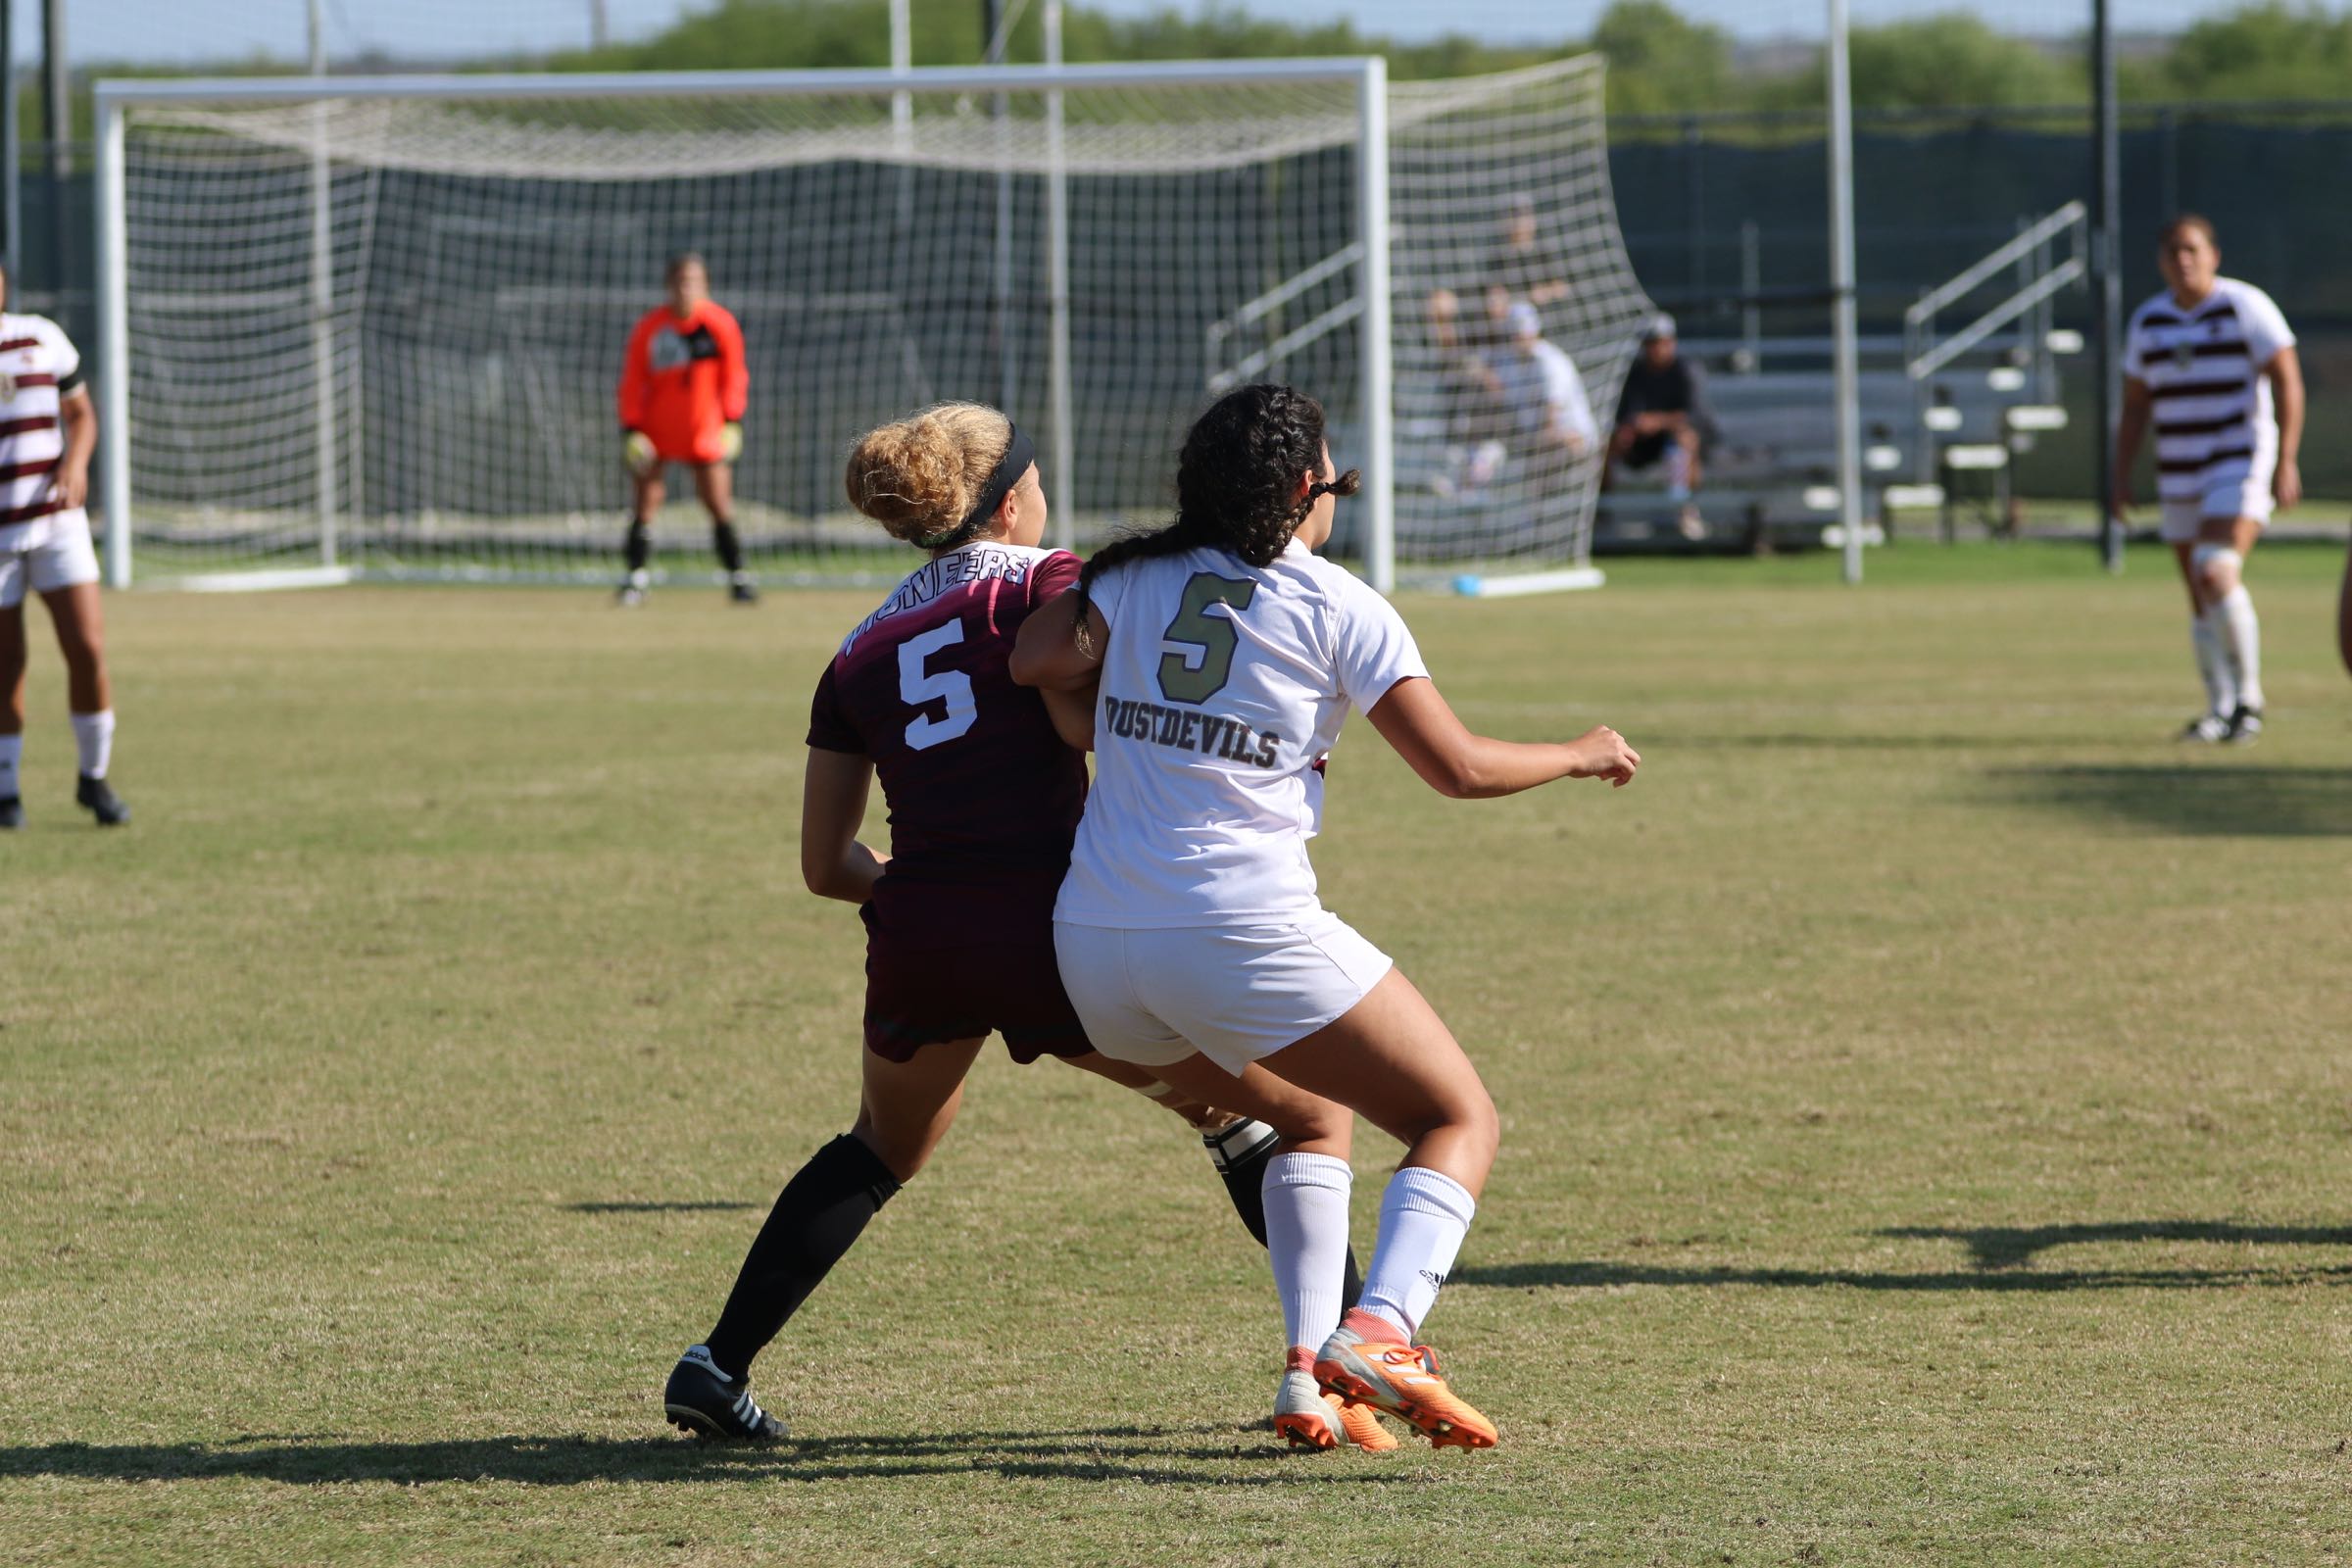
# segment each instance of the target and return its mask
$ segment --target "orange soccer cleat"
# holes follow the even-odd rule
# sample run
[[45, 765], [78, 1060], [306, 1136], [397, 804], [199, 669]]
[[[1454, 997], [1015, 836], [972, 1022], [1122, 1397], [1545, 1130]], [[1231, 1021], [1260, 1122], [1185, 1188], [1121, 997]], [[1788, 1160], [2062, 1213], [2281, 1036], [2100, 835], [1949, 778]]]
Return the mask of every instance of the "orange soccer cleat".
[[1301, 1348], [1292, 1351], [1292, 1362], [1278, 1391], [1273, 1426], [1294, 1448], [1333, 1449], [1345, 1444], [1372, 1452], [1393, 1451], [1397, 1446], [1397, 1440], [1382, 1426], [1375, 1411], [1369, 1405], [1348, 1405], [1338, 1396], [1321, 1391], [1311, 1370], [1312, 1354]]
[[1496, 1429], [1484, 1415], [1454, 1395], [1439, 1369], [1435, 1353], [1424, 1347], [1410, 1347], [1397, 1340], [1372, 1339], [1344, 1323], [1317, 1354], [1313, 1372], [1321, 1387], [1349, 1404], [1364, 1405], [1397, 1416], [1425, 1434], [1435, 1446], [1492, 1447], [1497, 1441]]

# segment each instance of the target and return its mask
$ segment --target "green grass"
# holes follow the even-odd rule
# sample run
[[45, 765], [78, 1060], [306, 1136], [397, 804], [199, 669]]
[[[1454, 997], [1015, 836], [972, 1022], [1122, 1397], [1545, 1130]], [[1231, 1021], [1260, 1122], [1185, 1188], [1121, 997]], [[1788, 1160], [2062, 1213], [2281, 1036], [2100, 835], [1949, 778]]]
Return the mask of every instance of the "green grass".
[[[800, 742], [813, 673], [870, 595], [777, 595], [754, 614], [676, 589], [622, 616], [595, 593], [402, 590], [110, 600], [129, 830], [99, 835], [75, 812], [57, 662], [36, 625], [26, 830], [0, 844], [0, 1560], [51, 1563], [1478, 1564], [2327, 1562], [2352, 1553], [2352, 691], [2331, 653], [2336, 550], [2268, 549], [2256, 563], [2275, 722], [2251, 753], [2180, 752], [2167, 738], [2195, 704], [2177, 585], [2151, 551], [2111, 580], [2078, 548], [1904, 548], [1873, 554], [1870, 588], [1838, 588], [1833, 559], [1615, 564], [1607, 592], [1529, 601], [1406, 603], [1440, 681], [1475, 725], [1526, 737], [1616, 723], [1645, 756], [1634, 789], [1563, 786], [1485, 806], [1438, 801], [1359, 725], [1336, 754], [1321, 864], [1328, 902], [1401, 959], [1482, 1063], [1506, 1120], [1502, 1160], [1431, 1335], [1506, 1440], [1491, 1454], [1291, 1457], [1262, 1431], [1281, 1341], [1262, 1264], [1173, 1119], [1077, 1073], [985, 1058], [957, 1130], [761, 1364], [760, 1386], [799, 1434], [776, 1452], [698, 1452], [660, 1424], [660, 1377], [709, 1320], [781, 1178], [853, 1110], [859, 935], [851, 911], [805, 897], [793, 868]], [[1358, 1239], [1393, 1146], [1364, 1135]]]

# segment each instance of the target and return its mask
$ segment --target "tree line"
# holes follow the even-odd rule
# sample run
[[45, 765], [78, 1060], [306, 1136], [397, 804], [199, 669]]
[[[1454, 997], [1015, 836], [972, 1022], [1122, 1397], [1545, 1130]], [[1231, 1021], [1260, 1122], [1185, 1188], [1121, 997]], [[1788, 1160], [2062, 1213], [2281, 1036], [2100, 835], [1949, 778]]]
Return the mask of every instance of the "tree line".
[[[1383, 54], [1399, 79], [1477, 74], [1598, 49], [1610, 59], [1609, 107], [1616, 114], [1681, 114], [1696, 109], [1801, 109], [1823, 102], [1825, 74], [1819, 57], [1776, 51], [1777, 68], [1746, 57], [1725, 29], [1684, 16], [1666, 0], [1614, 0], [1587, 36], [1563, 36], [1552, 44], [1494, 45], [1462, 34], [1405, 43], [1363, 31], [1348, 22], [1294, 24], [1227, 3], [1122, 18], [1079, 4], [1064, 9], [1064, 57], [1076, 62]], [[2352, 13], [2332, 15], [2319, 5], [2256, 0], [2198, 22], [2168, 39], [2137, 45], [2119, 66], [2119, 89], [2137, 101], [2352, 99]], [[2087, 101], [2088, 81], [2082, 38], [2023, 38], [2002, 33], [1972, 12], [1955, 11], [1852, 29], [1850, 44], [1854, 101], [1865, 108], [2064, 105]], [[534, 64], [555, 69], [612, 71], [886, 66], [889, 42], [886, 0], [717, 0], [645, 41], [565, 53]], [[911, 0], [916, 65], [971, 64], [981, 55], [979, 7], [970, 0]], [[1030, 5], [1007, 39], [1007, 59], [1028, 62], [1043, 57], [1037, 6]]]

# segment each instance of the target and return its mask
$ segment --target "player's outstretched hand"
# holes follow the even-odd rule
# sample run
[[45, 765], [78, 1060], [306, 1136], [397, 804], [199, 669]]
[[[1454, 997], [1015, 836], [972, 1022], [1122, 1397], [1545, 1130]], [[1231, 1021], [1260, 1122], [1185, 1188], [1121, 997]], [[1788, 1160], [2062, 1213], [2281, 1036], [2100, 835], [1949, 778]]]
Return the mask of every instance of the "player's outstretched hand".
[[1614, 787], [1622, 787], [1633, 779], [1640, 763], [1639, 754], [1613, 728], [1597, 726], [1568, 745], [1577, 757], [1568, 776], [1574, 778], [1599, 778], [1608, 780]]
[[659, 465], [658, 453], [652, 438], [640, 431], [625, 431], [623, 450], [624, 463], [630, 471], [642, 477], [655, 471]]
[[52, 479], [52, 494], [63, 508], [69, 510], [80, 508], [86, 503], [88, 488], [88, 471], [86, 464], [75, 464], [68, 462], [60, 465]]
[[744, 441], [743, 430], [740, 422], [730, 421], [723, 425], [720, 434], [721, 461], [732, 463], [741, 457]]

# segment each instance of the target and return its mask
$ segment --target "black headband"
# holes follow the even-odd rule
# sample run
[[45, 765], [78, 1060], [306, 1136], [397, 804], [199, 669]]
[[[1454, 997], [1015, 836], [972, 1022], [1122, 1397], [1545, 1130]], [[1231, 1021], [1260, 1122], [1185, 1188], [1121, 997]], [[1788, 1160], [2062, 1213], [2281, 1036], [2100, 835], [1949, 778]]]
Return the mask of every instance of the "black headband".
[[1036, 460], [1035, 444], [1014, 425], [1009, 444], [982, 490], [978, 502], [955, 528], [916, 540], [920, 547], [938, 552], [958, 547], [975, 538]]

